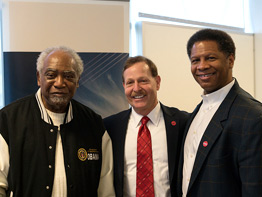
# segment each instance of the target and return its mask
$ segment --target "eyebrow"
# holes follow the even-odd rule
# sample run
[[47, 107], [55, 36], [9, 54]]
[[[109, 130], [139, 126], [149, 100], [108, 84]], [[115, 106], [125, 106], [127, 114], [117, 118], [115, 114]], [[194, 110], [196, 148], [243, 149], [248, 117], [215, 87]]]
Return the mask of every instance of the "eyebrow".
[[[72, 70], [66, 70], [61, 72], [65, 73], [76, 73], [76, 71]], [[55, 69], [49, 68], [46, 70], [46, 72], [51, 71], [56, 72], [59, 70]]]

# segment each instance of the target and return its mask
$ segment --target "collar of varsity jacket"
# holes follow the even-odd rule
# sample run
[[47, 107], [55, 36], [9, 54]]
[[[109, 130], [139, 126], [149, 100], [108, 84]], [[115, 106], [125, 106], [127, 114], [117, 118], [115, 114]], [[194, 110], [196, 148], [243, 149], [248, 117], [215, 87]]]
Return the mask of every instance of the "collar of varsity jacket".
[[[44, 106], [41, 96], [41, 88], [39, 88], [35, 95], [38, 105], [39, 109], [41, 113], [41, 117], [46, 123], [51, 124], [52, 124], [52, 121], [50, 117], [47, 112], [46, 108]], [[72, 104], [70, 101], [68, 111], [66, 114], [67, 114], [65, 121], [65, 123], [66, 123], [70, 122], [73, 118], [73, 113]]]

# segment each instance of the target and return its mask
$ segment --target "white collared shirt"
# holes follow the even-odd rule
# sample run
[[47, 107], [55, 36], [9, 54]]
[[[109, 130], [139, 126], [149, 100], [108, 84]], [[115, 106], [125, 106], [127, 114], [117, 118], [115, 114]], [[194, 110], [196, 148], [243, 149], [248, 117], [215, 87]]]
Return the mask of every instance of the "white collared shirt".
[[190, 180], [198, 148], [199, 144], [206, 129], [210, 121], [221, 104], [234, 84], [235, 80], [234, 78], [234, 80], [224, 87], [210, 94], [202, 95], [201, 95], [203, 99], [203, 102], [199, 110], [191, 124], [187, 134], [184, 146], [184, 153], [183, 176], [183, 180], [182, 185], [183, 197], [185, 197], [187, 193]]
[[[156, 107], [147, 115], [150, 120], [147, 124], [148, 129], [150, 130], [152, 142], [152, 148], [154, 185], [155, 197], [167, 197], [171, 196], [170, 192], [170, 188], [168, 167], [167, 144], [166, 134], [166, 130], [162, 111], [159, 102]], [[124, 168], [124, 197], [136, 197], [136, 174], [137, 152], [137, 137], [139, 128], [141, 124], [140, 120], [143, 116], [138, 114], [132, 109], [128, 125], [125, 142]]]

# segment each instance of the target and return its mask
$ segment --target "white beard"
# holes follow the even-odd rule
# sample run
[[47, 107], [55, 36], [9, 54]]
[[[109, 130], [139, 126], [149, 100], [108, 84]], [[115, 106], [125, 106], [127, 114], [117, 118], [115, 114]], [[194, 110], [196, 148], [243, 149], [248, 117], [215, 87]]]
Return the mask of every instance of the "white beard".
[[70, 99], [71, 98], [65, 97], [59, 97], [53, 96], [55, 97], [51, 97], [50, 100], [51, 102], [55, 104], [55, 106], [67, 105], [69, 103]]

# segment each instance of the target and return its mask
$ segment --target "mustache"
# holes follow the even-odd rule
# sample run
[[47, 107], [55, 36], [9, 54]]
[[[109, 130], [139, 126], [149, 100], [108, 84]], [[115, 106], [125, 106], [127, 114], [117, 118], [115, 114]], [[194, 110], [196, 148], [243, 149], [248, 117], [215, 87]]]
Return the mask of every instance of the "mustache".
[[141, 90], [137, 92], [132, 92], [131, 96], [134, 97], [144, 95], [146, 95], [146, 92], [142, 90]]

